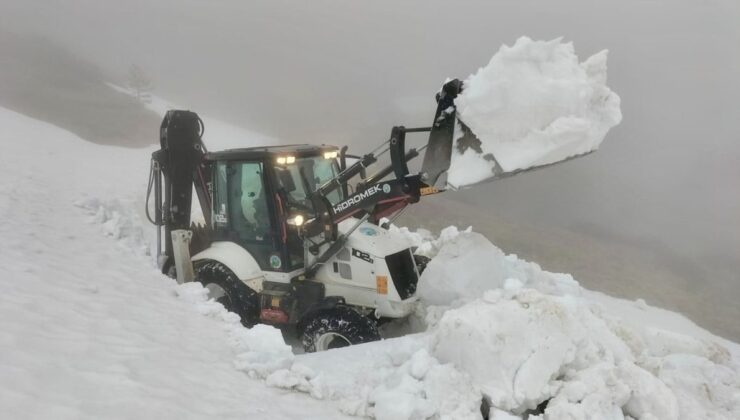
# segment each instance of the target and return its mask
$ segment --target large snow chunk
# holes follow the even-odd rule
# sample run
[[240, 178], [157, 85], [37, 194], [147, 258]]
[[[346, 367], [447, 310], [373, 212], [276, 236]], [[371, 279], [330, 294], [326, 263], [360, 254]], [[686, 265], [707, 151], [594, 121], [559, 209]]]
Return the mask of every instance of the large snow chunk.
[[[613, 367], [620, 362], [634, 360], [630, 350], [620, 339], [613, 334], [604, 321], [573, 297], [551, 297], [530, 289], [520, 289], [511, 292], [496, 290], [486, 292], [483, 298], [446, 312], [436, 328], [432, 347], [434, 356], [443, 362], [450, 362], [471, 376], [473, 381], [491, 401], [495, 407], [517, 413], [534, 408], [542, 402], [556, 396], [569, 375], [604, 362]], [[609, 413], [627, 398], [619, 398], [604, 409]], [[590, 391], [600, 391], [593, 386]], [[603, 392], [613, 392], [604, 388]]]
[[[606, 86], [607, 72], [607, 50], [601, 51], [580, 64], [572, 43], [564, 43], [560, 38], [549, 41], [535, 41], [521, 36], [512, 47], [503, 45], [486, 66], [464, 80], [464, 91], [456, 98], [457, 116], [480, 140], [480, 147], [454, 148], [448, 175], [448, 185], [459, 187], [483, 181], [494, 175], [494, 170], [509, 172], [553, 163], [598, 149], [609, 129], [621, 122], [620, 98]], [[496, 170], [496, 161], [501, 168]]]
[[445, 228], [438, 239], [420, 242], [415, 253], [433, 258], [428, 264], [419, 281], [417, 294], [426, 305], [449, 305], [458, 300], [470, 300], [480, 297], [485, 291], [498, 288], [515, 289], [525, 286], [556, 295], [565, 294], [580, 295], [580, 286], [570, 275], [547, 272], [541, 269], [539, 265], [521, 260], [514, 255], [507, 255], [482, 235], [468, 229], [460, 231], [453, 227]]
[[704, 357], [686, 354], [671, 354], [661, 361], [658, 377], [671, 389], [678, 399], [678, 403], [682, 419], [703, 419], [740, 418], [740, 375], [736, 369], [729, 365], [717, 364]]
[[502, 287], [505, 276], [505, 268], [502, 263], [504, 256], [503, 252], [492, 244], [480, 234], [471, 232], [465, 232], [455, 235], [450, 241], [445, 243], [429, 263], [420, 280], [418, 288], [418, 294], [425, 303], [435, 305], [446, 305], [459, 298], [479, 296], [485, 290]]

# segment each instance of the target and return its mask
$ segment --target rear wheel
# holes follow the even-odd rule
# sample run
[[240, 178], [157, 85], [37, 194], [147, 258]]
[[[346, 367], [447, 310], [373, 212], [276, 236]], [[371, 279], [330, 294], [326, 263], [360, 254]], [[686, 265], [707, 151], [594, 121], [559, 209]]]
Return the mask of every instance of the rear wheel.
[[308, 320], [302, 333], [302, 343], [306, 352], [316, 352], [379, 340], [380, 336], [375, 322], [351, 308], [343, 306], [338, 306], [334, 308], [322, 311]]
[[224, 306], [228, 311], [233, 312], [239, 315], [242, 323], [246, 326], [252, 326], [257, 322], [259, 314], [259, 301], [257, 293], [240, 281], [234, 273], [221, 263], [214, 261], [205, 261], [196, 263], [195, 267], [195, 280], [201, 283], [209, 292], [209, 296]]

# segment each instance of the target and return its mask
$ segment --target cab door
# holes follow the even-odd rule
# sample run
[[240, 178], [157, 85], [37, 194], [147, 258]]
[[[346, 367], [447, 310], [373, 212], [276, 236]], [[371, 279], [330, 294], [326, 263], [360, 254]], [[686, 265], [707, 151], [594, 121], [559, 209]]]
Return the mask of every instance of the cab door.
[[271, 214], [269, 202], [270, 195], [266, 187], [264, 176], [264, 164], [260, 161], [222, 161], [215, 164], [212, 223], [215, 240], [226, 240], [238, 243], [248, 251], [256, 259], [262, 270], [278, 270], [282, 267], [274, 256], [280, 251], [276, 249], [275, 221]]

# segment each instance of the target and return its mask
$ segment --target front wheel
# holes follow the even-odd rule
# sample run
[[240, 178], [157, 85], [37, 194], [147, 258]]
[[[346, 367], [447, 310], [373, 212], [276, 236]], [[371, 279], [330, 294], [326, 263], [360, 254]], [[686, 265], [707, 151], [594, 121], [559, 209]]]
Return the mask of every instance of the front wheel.
[[240, 281], [234, 273], [222, 264], [215, 261], [205, 261], [196, 263], [195, 270], [195, 280], [201, 283], [209, 292], [209, 296], [224, 306], [228, 311], [233, 312], [240, 316], [242, 324], [246, 326], [252, 326], [258, 321], [259, 308], [258, 295], [244, 283]]
[[309, 320], [303, 330], [302, 337], [303, 348], [307, 352], [318, 352], [379, 340], [380, 336], [375, 322], [351, 308], [343, 306], [338, 306], [334, 308], [322, 311]]

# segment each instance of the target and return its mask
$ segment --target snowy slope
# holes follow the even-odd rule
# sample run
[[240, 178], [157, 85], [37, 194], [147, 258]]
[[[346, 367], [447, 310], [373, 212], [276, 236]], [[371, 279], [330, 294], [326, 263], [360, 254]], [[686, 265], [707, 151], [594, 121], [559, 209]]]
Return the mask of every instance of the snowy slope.
[[11, 419], [252, 418], [299, 418], [306, 415], [316, 418], [342, 418], [331, 404], [321, 403], [305, 396], [267, 387], [234, 368], [233, 361], [241, 349], [229, 327], [234, 325], [218, 316], [202, 316], [209, 306], [191, 304], [203, 299], [188, 289], [177, 288], [174, 281], [159, 275], [147, 253], [139, 214], [142, 186], [149, 168], [146, 151], [92, 145], [62, 130], [1, 108], [0, 159], [0, 256], [2, 298], [0, 312], [0, 417]]
[[386, 335], [414, 334], [320, 354], [293, 355], [278, 331], [270, 327], [242, 328], [234, 316], [207, 298], [199, 284], [178, 285], [157, 273], [150, 251], [152, 229], [144, 224], [142, 212], [149, 151], [91, 145], [60, 129], [0, 108], [2, 154], [0, 158], [0, 259], [3, 299], [0, 308], [0, 411], [14, 418], [307, 418], [339, 418], [346, 414], [384, 419], [479, 418], [482, 398], [490, 405], [492, 418], [536, 418], [532, 409], [550, 399], [542, 419], [656, 419], [737, 418], [740, 413], [740, 350], [737, 345], [713, 336], [677, 314], [584, 290], [568, 274], [554, 274], [504, 253], [479, 234], [450, 228], [438, 236], [401, 229], [420, 254], [434, 257], [421, 279], [419, 293], [423, 301], [415, 317], [387, 328]]

